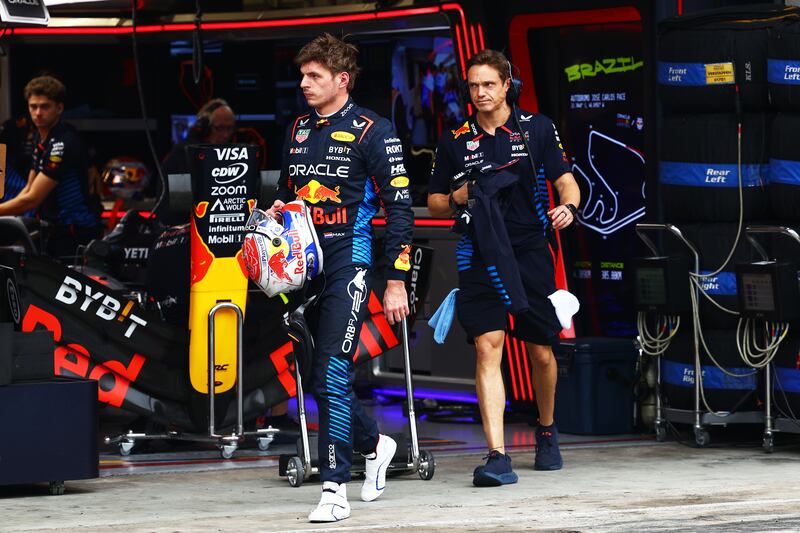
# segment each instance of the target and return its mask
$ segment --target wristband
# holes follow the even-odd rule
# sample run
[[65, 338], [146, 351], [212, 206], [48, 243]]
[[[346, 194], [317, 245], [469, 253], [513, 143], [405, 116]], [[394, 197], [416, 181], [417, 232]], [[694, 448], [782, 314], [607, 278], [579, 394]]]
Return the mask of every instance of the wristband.
[[460, 208], [460, 207], [455, 201], [453, 197], [453, 193], [451, 192], [448, 196], [448, 202], [449, 206], [453, 212], [457, 214]]
[[577, 210], [576, 206], [570, 203], [564, 204], [564, 205], [571, 213], [573, 217], [577, 218]]

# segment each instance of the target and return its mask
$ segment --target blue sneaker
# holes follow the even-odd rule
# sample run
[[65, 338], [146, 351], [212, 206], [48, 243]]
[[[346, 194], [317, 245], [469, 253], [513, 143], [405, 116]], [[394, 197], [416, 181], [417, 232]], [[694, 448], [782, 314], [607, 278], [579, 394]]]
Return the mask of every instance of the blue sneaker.
[[517, 474], [513, 472], [511, 465], [511, 458], [507, 455], [500, 453], [495, 450], [491, 450], [488, 455], [483, 458], [487, 460], [486, 464], [479, 466], [474, 470], [473, 479], [473, 484], [478, 487], [497, 486], [516, 483], [519, 480]]
[[536, 447], [534, 469], [546, 471], [558, 470], [563, 467], [563, 460], [559, 450], [557, 429], [554, 424], [548, 427], [538, 426], [535, 433]]

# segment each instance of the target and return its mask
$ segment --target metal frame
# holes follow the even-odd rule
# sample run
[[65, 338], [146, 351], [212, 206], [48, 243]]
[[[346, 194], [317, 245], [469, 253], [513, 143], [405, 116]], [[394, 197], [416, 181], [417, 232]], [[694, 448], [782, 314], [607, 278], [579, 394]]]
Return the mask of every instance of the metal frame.
[[[708, 432], [705, 428], [710, 425], [723, 425], [743, 423], [762, 423], [765, 415], [760, 411], [747, 411], [732, 413], [722, 416], [715, 413], [706, 411], [701, 404], [700, 398], [701, 392], [701, 364], [699, 334], [693, 323], [694, 358], [695, 362], [694, 411], [689, 410], [663, 407], [661, 399], [661, 356], [657, 356], [656, 381], [656, 415], [654, 423], [657, 440], [662, 441], [666, 438], [665, 423], [667, 421], [693, 425], [696, 444], [701, 447], [706, 446], [710, 443], [710, 437]], [[648, 231], [666, 231], [678, 238], [691, 252], [694, 258], [694, 272], [699, 275], [700, 271], [699, 253], [692, 243], [687, 240], [677, 226], [669, 224], [640, 223], [635, 226], [636, 234], [655, 255], [660, 255], [653, 241], [644, 233]], [[700, 300], [699, 287], [695, 286], [695, 298], [699, 305]]]
[[[217, 445], [223, 458], [227, 459], [231, 458], [240, 445], [249, 437], [255, 437], [260, 451], [267, 451], [279, 430], [271, 427], [248, 432], [243, 429], [243, 356], [242, 345], [243, 313], [238, 305], [229, 301], [220, 301], [208, 312], [208, 404], [209, 414], [207, 434], [184, 433], [175, 431], [157, 434], [137, 433], [130, 432], [114, 437], [108, 437], [104, 439], [105, 444], [118, 444], [121, 456], [129, 455], [138, 440], [177, 440], [212, 443]], [[217, 434], [215, 424], [215, 317], [218, 312], [224, 309], [235, 311], [237, 322], [237, 370], [236, 393], [237, 421], [233, 431], [228, 434]]]
[[[765, 407], [762, 446], [765, 452], [772, 453], [774, 448], [774, 432], [800, 433], [800, 427], [794, 419], [783, 417], [773, 417], [772, 412], [773, 391], [772, 378], [774, 366], [771, 361], [766, 367], [765, 376]], [[779, 234], [787, 236], [800, 245], [800, 235], [793, 229], [783, 226], [746, 226], [745, 233], [747, 239], [764, 261], [769, 260], [769, 256], [753, 235], [759, 234]]]
[[[404, 371], [407, 397], [407, 412], [409, 423], [409, 431], [411, 442], [411, 460], [404, 463], [390, 463], [388, 467], [389, 471], [409, 473], [417, 472], [421, 479], [426, 480], [432, 479], [435, 469], [435, 459], [430, 452], [419, 449], [415, 409], [414, 404], [414, 395], [409, 347], [407, 321], [404, 316], [401, 325], [405, 372]], [[312, 464], [305, 406], [305, 400], [299, 363], [295, 360], [295, 376], [297, 387], [297, 394], [298, 412], [301, 434], [299, 455], [290, 458], [286, 471], [286, 476], [291, 486], [298, 487], [312, 476], [319, 474], [319, 468]], [[365, 470], [360, 467], [351, 467], [351, 473], [360, 473]]]

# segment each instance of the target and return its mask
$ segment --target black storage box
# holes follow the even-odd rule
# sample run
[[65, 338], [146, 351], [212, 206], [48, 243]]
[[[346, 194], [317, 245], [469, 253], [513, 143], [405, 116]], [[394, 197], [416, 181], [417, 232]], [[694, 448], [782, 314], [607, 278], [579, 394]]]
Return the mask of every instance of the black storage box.
[[99, 476], [98, 457], [98, 413], [97, 382], [93, 380], [56, 379], [45, 381], [20, 382], [0, 387], [0, 433], [5, 437], [0, 440], [0, 485], [50, 482], [94, 478]]
[[634, 411], [633, 382], [638, 351], [631, 339], [588, 337], [562, 341], [554, 351], [558, 367], [558, 379], [555, 406], [555, 419], [560, 432], [581, 435], [602, 435], [631, 433], [633, 429]]

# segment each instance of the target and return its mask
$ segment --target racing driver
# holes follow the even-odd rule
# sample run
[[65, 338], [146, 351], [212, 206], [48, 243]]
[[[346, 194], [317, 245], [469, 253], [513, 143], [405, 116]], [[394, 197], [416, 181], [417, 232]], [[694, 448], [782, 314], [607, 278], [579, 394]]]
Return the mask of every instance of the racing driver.
[[357, 48], [326, 33], [305, 45], [294, 59], [302, 74], [301, 89], [312, 111], [296, 118], [288, 127], [278, 197], [270, 210], [271, 216], [289, 200], [303, 199], [310, 210], [323, 250], [326, 285], [309, 320], [315, 341], [312, 390], [317, 400], [319, 413], [319, 467], [323, 488], [319, 505], [308, 515], [311, 522], [334, 522], [350, 516], [345, 484], [350, 480], [350, 467], [354, 450], [365, 455], [366, 471], [360, 499], [369, 502], [379, 497], [385, 487], [385, 475], [396, 449], [395, 440], [379, 433], [376, 422], [367, 415], [354, 393], [352, 364], [371, 287], [373, 261], [371, 220], [382, 205], [387, 217], [385, 244], [387, 286], [383, 298], [384, 313], [391, 324], [401, 321], [409, 312], [404, 280], [410, 267], [409, 253], [412, 234], [413, 216], [401, 145], [388, 120], [355, 104], [350, 95], [358, 74]]

